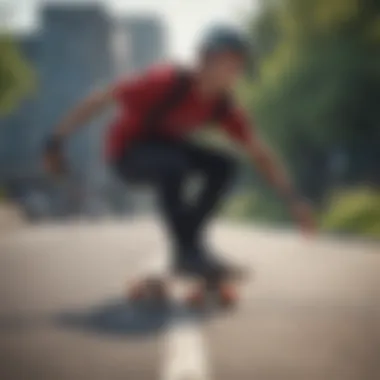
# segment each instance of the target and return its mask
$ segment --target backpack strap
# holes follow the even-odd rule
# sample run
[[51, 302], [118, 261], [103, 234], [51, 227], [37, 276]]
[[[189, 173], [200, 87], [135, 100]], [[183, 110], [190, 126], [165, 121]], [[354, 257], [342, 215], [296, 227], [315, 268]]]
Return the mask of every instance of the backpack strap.
[[148, 111], [143, 122], [144, 130], [148, 138], [153, 138], [159, 135], [162, 124], [166, 116], [170, 111], [178, 106], [184, 99], [187, 94], [191, 84], [191, 77], [189, 72], [182, 68], [177, 68], [175, 74], [175, 78], [173, 86], [168, 91], [163, 98]]

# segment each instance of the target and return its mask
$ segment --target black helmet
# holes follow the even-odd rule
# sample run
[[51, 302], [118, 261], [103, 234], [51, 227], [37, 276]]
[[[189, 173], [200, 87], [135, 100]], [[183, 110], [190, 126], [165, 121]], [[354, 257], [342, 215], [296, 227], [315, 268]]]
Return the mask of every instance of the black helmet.
[[206, 34], [202, 40], [201, 44], [200, 49], [201, 54], [207, 56], [216, 53], [224, 51], [229, 51], [234, 52], [240, 55], [246, 59], [248, 59], [250, 55], [250, 45], [248, 37], [244, 33], [237, 30], [231, 27], [227, 26], [213, 26]]

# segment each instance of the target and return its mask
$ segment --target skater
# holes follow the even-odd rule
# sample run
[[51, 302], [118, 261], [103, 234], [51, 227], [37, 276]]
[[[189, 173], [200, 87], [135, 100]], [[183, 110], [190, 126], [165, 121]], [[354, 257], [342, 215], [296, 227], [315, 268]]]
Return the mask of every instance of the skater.
[[[174, 65], [155, 66], [142, 74], [125, 79], [101, 91], [95, 92], [81, 102], [60, 123], [48, 140], [45, 149], [45, 160], [48, 170], [57, 172], [64, 167], [63, 150], [67, 138], [80, 127], [113, 104], [118, 104], [119, 115], [110, 128], [106, 141], [107, 159], [114, 171], [125, 181], [149, 184], [157, 192], [160, 209], [173, 245], [172, 252], [174, 270], [179, 272], [211, 274], [228, 272], [231, 268], [214, 256], [206, 244], [204, 232], [212, 214], [216, 212], [236, 171], [236, 160], [225, 152], [211, 148], [201, 147], [189, 138], [192, 133], [214, 125], [224, 132], [252, 159], [252, 163], [277, 190], [279, 194], [288, 204], [292, 214], [302, 230], [309, 232], [313, 230], [314, 224], [310, 209], [299, 197], [281, 167], [258, 136], [245, 114], [234, 103], [232, 91], [251, 58], [249, 45], [244, 35], [230, 27], [218, 26], [209, 31], [201, 43], [197, 64], [193, 67], [181, 67]], [[195, 176], [199, 176], [202, 186], [195, 199], [188, 200], [185, 190], [188, 181]]]

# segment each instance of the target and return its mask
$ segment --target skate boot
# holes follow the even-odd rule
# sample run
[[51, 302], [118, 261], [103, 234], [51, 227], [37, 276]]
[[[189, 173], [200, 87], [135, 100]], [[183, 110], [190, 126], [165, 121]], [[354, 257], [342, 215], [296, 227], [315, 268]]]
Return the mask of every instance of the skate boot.
[[146, 278], [137, 281], [130, 286], [127, 291], [127, 299], [134, 303], [139, 303], [147, 301], [152, 302], [164, 304], [168, 301], [168, 292], [167, 285], [162, 279], [152, 278]]

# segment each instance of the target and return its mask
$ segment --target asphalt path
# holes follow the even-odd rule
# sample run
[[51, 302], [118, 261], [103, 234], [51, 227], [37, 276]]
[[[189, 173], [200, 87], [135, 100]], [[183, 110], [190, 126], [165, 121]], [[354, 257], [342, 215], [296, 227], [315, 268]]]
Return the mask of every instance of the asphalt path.
[[325, 238], [307, 241], [293, 232], [274, 231], [261, 228], [221, 223], [211, 232], [213, 245], [228, 258], [250, 269], [253, 275], [241, 289], [241, 304], [237, 310], [229, 312], [210, 310], [201, 313], [187, 310], [174, 293], [171, 307], [163, 309], [149, 305], [137, 308], [127, 302], [125, 295], [129, 283], [144, 273], [165, 268], [168, 261], [168, 251], [164, 235], [154, 220], [144, 219], [127, 222], [104, 222], [97, 224], [77, 223], [19, 228], [0, 235], [0, 378], [6, 380], [126, 379], [147, 380], [228, 380], [232, 379], [283, 380], [380, 380], [380, 244]]

